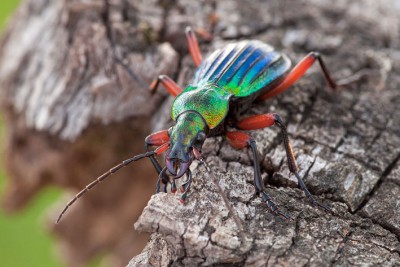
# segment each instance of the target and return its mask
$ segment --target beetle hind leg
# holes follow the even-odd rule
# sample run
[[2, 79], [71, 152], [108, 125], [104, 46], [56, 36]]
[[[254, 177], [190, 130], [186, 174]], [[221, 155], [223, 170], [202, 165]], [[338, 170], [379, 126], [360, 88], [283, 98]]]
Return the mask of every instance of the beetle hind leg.
[[335, 82], [330, 73], [319, 52], [310, 52], [307, 56], [302, 59], [287, 75], [278, 85], [267, 92], [258, 97], [259, 100], [265, 100], [273, 97], [285, 91], [304, 75], [307, 70], [316, 62], [318, 62], [320, 66], [325, 79], [331, 89], [334, 90], [341, 86], [345, 86], [358, 80], [363, 76], [356, 74], [345, 79]]

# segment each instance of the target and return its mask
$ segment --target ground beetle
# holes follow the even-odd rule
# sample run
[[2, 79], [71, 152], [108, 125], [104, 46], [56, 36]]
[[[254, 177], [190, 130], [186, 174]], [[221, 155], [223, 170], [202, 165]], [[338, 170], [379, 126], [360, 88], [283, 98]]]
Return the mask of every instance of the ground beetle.
[[[330, 209], [316, 201], [306, 187], [298, 172], [298, 167], [289, 140], [286, 128], [278, 114], [270, 113], [252, 116], [243, 119], [239, 119], [255, 100], [265, 100], [282, 93], [297, 81], [317, 60], [327, 82], [332, 89], [337, 88], [338, 84], [334, 82], [319, 53], [311, 52], [292, 69], [290, 59], [282, 53], [275, 51], [273, 47], [259, 41], [249, 40], [232, 43], [215, 51], [203, 60], [199, 48], [198, 42], [194, 33], [191, 29], [187, 27], [186, 34], [190, 53], [197, 68], [193, 82], [183, 91], [172, 79], [165, 75], [161, 75], [151, 84], [150, 88], [154, 94], [160, 82], [175, 98], [171, 110], [171, 115], [176, 124], [169, 129], [154, 133], [146, 137], [145, 142], [146, 153], [138, 155], [124, 161], [99, 177], [87, 186], [68, 203], [58, 217], [57, 223], [69, 207], [78, 199], [97, 184], [116, 171], [132, 162], [146, 157], [150, 158], [158, 174], [156, 192], [160, 192], [160, 183], [164, 183], [164, 193], [171, 183], [171, 191], [176, 192], [175, 180], [186, 174], [187, 179], [182, 186], [181, 202], [184, 202], [192, 182], [192, 175], [189, 167], [194, 159], [201, 160], [201, 148], [206, 138], [215, 136], [224, 135], [233, 147], [239, 149], [248, 147], [252, 150], [253, 158], [255, 191], [274, 214], [288, 218], [277, 206], [266, 191], [261, 176], [258, 155], [255, 141], [246, 133], [238, 131], [226, 131], [227, 125], [241, 130], [254, 130], [276, 125], [280, 127], [286, 152], [289, 169], [297, 178], [299, 186], [305, 193], [311, 203], [329, 211]], [[155, 156], [166, 151], [165, 162], [166, 166], [162, 168]], [[150, 146], [157, 146], [155, 150], [151, 152]]]

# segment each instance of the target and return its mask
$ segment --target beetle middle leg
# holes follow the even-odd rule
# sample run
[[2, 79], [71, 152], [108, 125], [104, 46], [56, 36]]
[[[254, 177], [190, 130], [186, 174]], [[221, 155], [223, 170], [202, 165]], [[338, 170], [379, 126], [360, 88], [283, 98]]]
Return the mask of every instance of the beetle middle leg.
[[254, 180], [254, 186], [257, 194], [261, 194], [262, 200], [274, 214], [279, 216], [285, 219], [290, 219], [289, 216], [281, 212], [277, 205], [274, 203], [272, 199], [266, 191], [265, 187], [262, 181], [260, 167], [256, 145], [255, 141], [248, 134], [241, 132], [227, 132], [226, 135], [228, 142], [235, 148], [239, 149], [247, 147], [250, 147], [253, 153]]
[[289, 139], [286, 128], [281, 118], [278, 114], [270, 113], [265, 114], [256, 115], [240, 120], [237, 124], [238, 128], [244, 130], [252, 130], [259, 129], [275, 125], [279, 126], [283, 137], [283, 141], [287, 157], [288, 165], [290, 172], [294, 174], [298, 181], [299, 186], [305, 193], [311, 203], [312, 204], [320, 207], [327, 211], [331, 212], [331, 209], [322, 204], [315, 200], [315, 199], [309, 191], [301, 178], [298, 173], [298, 168]]

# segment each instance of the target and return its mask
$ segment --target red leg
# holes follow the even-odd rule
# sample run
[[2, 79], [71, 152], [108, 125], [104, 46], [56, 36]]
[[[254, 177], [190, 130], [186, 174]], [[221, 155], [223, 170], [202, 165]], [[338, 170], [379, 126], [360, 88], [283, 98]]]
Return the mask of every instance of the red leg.
[[[163, 130], [158, 132], [151, 134], [145, 138], [145, 147], [146, 151], [151, 151], [149, 146], [160, 146], [155, 150], [156, 154], [160, 154], [166, 150], [169, 146], [169, 141], [168, 130]], [[157, 160], [154, 156], [154, 155], [149, 156], [149, 157], [151, 161], [159, 176], [159, 180], [157, 183], [157, 188], [160, 188], [159, 187], [159, 182], [162, 180], [165, 186], [164, 187], [166, 190], [166, 183], [167, 185], [169, 179], [167, 175], [163, 171], [163, 169]], [[158, 193], [158, 189], [156, 190]]]
[[275, 114], [269, 113], [267, 114], [255, 115], [241, 120], [237, 123], [237, 127], [240, 129], [245, 130], [253, 130], [260, 129], [271, 126], [275, 124]]
[[285, 150], [287, 155], [289, 168], [292, 173], [297, 173], [298, 169], [294, 155], [289, 140], [286, 128], [278, 114], [270, 113], [265, 114], [256, 115], [240, 120], [237, 124], [237, 128], [245, 130], [252, 130], [259, 129], [272, 126], [272, 125], [276, 124], [280, 126], [284, 141]]
[[197, 67], [199, 66], [202, 60], [202, 56], [200, 51], [198, 42], [196, 36], [190, 27], [187, 27], [186, 30], [186, 36], [188, 44], [189, 51], [196, 66]]
[[235, 148], [239, 149], [247, 147], [250, 147], [253, 153], [254, 180], [254, 184], [255, 188], [257, 194], [261, 194], [263, 201], [274, 214], [282, 217], [285, 219], [289, 219], [290, 217], [280, 211], [276, 204], [272, 200], [272, 199], [266, 191], [261, 176], [260, 166], [259, 162], [257, 149], [255, 141], [248, 134], [241, 132], [236, 131], [234, 132], [227, 132], [226, 135], [228, 142]]
[[171, 145], [168, 143], [164, 143], [164, 144], [160, 146], [155, 150], [153, 151], [158, 155], [159, 155], [166, 151], [169, 147]]
[[253, 116], [240, 120], [237, 124], [238, 128], [245, 130], [253, 130], [268, 127], [276, 124], [278, 126], [281, 128], [281, 132], [283, 136], [283, 141], [286, 152], [289, 170], [295, 175], [298, 181], [299, 187], [303, 190], [310, 201], [314, 205], [316, 205], [321, 207], [327, 211], [331, 211], [329, 208], [317, 202], [308, 190], [304, 182], [301, 178], [298, 173], [298, 168], [297, 164], [289, 139], [286, 128], [282, 120], [278, 114], [269, 113], [267, 114], [257, 115]]
[[304, 75], [307, 70], [314, 64], [316, 60], [318, 60], [325, 78], [327, 82], [332, 89], [336, 89], [337, 85], [331, 76], [319, 53], [315, 52], [311, 52], [296, 65], [291, 71], [284, 79], [284, 80], [275, 87], [263, 95], [259, 96], [258, 100], [264, 100], [275, 96], [281, 93], [287, 89], [292, 85], [300, 78]]
[[171, 78], [166, 75], [159, 75], [157, 79], [152, 82], [150, 86], [151, 93], [154, 94], [157, 90], [158, 87], [160, 83], [164, 86], [171, 95], [175, 97], [176, 96], [183, 91]]
[[226, 132], [226, 136], [227, 140], [231, 146], [237, 149], [241, 149], [249, 146], [249, 142], [251, 139], [251, 138], [248, 134], [241, 132], [235, 131], [233, 132]]
[[145, 143], [150, 146], [161, 146], [168, 142], [169, 141], [168, 130], [163, 130], [151, 134], [145, 138]]

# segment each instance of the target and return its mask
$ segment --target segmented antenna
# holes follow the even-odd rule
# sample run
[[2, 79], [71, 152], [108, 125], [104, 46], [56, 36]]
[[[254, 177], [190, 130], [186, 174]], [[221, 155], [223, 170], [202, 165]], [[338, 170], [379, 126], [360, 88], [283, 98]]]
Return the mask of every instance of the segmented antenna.
[[131, 78], [133, 80], [139, 84], [142, 88], [146, 88], [146, 89], [150, 86], [145, 82], [137, 75], [133, 72], [131, 68], [120, 59], [116, 56], [114, 54], [114, 59], [116, 62], [116, 63], [121, 65], [125, 70]]
[[109, 171], [103, 174], [97, 178], [92, 182], [85, 187], [85, 188], [75, 195], [75, 197], [69, 201], [59, 215], [57, 220], [56, 223], [58, 224], [62, 217], [68, 209], [71, 206], [81, 197], [90, 190], [98, 184], [103, 181], [108, 177], [116, 172], [120, 169], [130, 164], [130, 163], [146, 157], [149, 157], [153, 155], [157, 154], [157, 151], [151, 151], [146, 153], [140, 154], [126, 160], [110, 169]]

